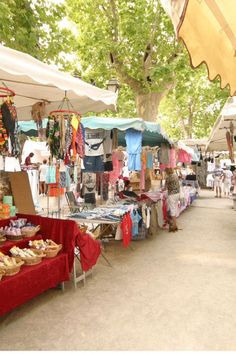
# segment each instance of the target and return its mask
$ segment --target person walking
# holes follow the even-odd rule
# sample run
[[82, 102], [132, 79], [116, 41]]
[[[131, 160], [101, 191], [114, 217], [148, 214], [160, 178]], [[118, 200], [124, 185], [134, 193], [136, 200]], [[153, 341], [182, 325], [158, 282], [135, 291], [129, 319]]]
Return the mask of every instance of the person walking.
[[232, 184], [232, 180], [233, 174], [230, 169], [230, 167], [225, 167], [223, 172], [224, 176], [223, 177], [224, 191], [224, 195], [227, 197], [229, 197], [230, 191]]
[[40, 194], [44, 196], [45, 196], [47, 192], [46, 187], [46, 177], [48, 169], [47, 160], [45, 159], [44, 158], [43, 163], [39, 168], [39, 176], [40, 190]]
[[222, 190], [223, 178], [224, 176], [223, 171], [220, 167], [219, 164], [214, 171], [213, 174], [214, 182], [214, 186], [216, 193], [215, 197], [217, 198], [220, 197], [221, 199]]
[[173, 168], [166, 168], [165, 170], [166, 176], [165, 185], [164, 189], [167, 190], [168, 195], [167, 199], [168, 209], [170, 216], [169, 228], [169, 232], [174, 232], [178, 231], [177, 222], [178, 204], [180, 197], [180, 186], [179, 179]]

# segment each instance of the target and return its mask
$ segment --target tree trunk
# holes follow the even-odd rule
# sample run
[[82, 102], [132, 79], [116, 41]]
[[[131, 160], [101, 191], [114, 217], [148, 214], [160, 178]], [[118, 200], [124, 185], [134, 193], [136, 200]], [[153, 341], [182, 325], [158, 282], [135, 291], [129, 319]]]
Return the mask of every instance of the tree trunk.
[[146, 94], [140, 94], [136, 96], [136, 105], [137, 113], [138, 117], [142, 118], [147, 121], [155, 121], [157, 120], [158, 108], [161, 100], [163, 96], [163, 93], [150, 93]]

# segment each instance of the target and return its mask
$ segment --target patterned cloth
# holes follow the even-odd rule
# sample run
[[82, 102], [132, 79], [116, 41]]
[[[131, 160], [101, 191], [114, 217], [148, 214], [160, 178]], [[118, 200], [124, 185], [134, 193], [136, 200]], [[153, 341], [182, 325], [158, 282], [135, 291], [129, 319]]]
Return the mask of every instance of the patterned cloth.
[[175, 194], [176, 194], [180, 192], [180, 186], [178, 176], [175, 174], [170, 174], [166, 179], [166, 186], [168, 191], [168, 195]]

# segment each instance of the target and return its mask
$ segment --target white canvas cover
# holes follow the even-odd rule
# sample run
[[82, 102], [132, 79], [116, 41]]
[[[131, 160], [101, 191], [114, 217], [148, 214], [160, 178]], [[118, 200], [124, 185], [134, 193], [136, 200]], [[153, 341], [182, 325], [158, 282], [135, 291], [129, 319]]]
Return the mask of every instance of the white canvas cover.
[[51, 110], [57, 109], [67, 91], [67, 96], [76, 110], [83, 114], [91, 111], [96, 112], [100, 112], [108, 109], [115, 110], [117, 98], [117, 94], [110, 91], [101, 89], [85, 82], [68, 74], [55, 69], [46, 64], [41, 62], [29, 55], [0, 45], [0, 87], [5, 85], [16, 93], [14, 101], [16, 105], [19, 120], [28, 120], [32, 119], [31, 114], [31, 108], [34, 103], [45, 100], [46, 104], [47, 115]]
[[235, 134], [236, 136], [236, 98], [235, 96], [228, 99], [223, 108], [210, 134], [206, 148], [207, 151], [227, 151], [228, 147], [226, 139], [226, 132], [230, 130], [230, 124], [232, 123], [234, 127]]

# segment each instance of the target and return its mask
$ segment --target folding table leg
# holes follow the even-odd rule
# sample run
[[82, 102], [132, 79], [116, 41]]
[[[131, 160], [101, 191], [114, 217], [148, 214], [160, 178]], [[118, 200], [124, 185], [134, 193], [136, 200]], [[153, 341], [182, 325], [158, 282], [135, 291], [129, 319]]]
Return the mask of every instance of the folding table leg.
[[74, 258], [73, 272], [73, 276], [74, 288], [76, 289], [77, 288], [76, 273], [76, 265], [75, 260]]
[[112, 264], [110, 262], [103, 253], [102, 251], [101, 253], [102, 257], [103, 257], [109, 266], [112, 267]]

